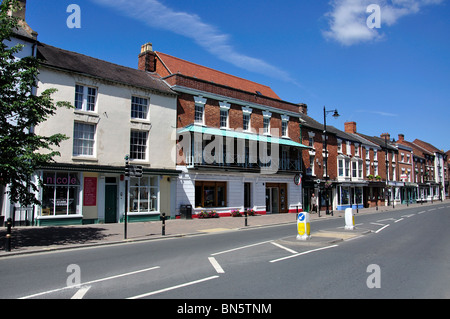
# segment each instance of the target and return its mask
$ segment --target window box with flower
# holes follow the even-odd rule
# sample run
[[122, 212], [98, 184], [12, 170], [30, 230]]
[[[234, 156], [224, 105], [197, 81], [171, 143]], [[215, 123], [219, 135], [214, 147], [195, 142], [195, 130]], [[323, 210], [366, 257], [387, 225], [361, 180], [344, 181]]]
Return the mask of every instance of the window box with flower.
[[198, 215], [199, 220], [200, 219], [211, 218], [219, 218], [219, 214], [215, 211], [201, 211]]

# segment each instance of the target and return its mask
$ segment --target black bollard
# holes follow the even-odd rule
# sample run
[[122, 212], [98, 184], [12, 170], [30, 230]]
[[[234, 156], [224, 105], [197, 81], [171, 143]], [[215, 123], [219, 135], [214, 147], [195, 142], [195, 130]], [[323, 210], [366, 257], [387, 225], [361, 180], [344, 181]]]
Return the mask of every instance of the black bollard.
[[246, 208], [245, 211], [245, 227], [249, 226], [248, 225], [248, 218], [247, 220], [248, 216], [248, 212]]
[[6, 223], [7, 229], [6, 237], [5, 242], [5, 251], [10, 252], [11, 250], [11, 235], [12, 219], [10, 218], [8, 218]]
[[160, 215], [160, 219], [162, 222], [162, 236], [165, 236], [165, 224], [166, 218], [165, 213], [162, 213], [161, 217]]

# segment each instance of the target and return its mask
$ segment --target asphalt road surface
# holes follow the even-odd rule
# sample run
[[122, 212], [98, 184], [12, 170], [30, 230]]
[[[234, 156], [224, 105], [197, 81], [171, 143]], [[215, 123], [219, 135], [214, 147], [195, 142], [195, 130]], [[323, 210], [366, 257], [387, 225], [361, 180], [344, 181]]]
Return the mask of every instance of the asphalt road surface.
[[343, 218], [317, 221], [312, 223], [312, 241], [296, 241], [296, 224], [224, 232], [143, 242], [8, 257], [0, 258], [0, 298], [49, 299], [182, 299], [180, 311], [221, 311], [228, 309], [189, 308], [189, 300], [208, 299], [224, 300], [235, 299], [257, 299], [263, 303], [230, 310], [248, 312], [273, 310], [263, 300], [272, 299], [328, 298], [450, 298], [450, 205], [445, 203], [428, 207], [418, 207], [396, 211], [356, 216], [356, 231], [345, 231]]

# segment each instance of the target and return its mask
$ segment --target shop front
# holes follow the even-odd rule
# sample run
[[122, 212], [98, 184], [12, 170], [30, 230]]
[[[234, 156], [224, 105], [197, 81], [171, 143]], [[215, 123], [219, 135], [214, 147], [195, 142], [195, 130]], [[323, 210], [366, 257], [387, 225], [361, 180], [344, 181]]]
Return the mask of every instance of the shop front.
[[336, 197], [337, 199], [337, 210], [345, 210], [346, 208], [359, 209], [364, 208], [363, 195], [363, 190], [367, 183], [342, 183], [337, 185], [336, 189], [337, 193]]
[[386, 183], [385, 182], [377, 181], [369, 181], [367, 187], [364, 187], [364, 206], [365, 208], [374, 207], [384, 206], [388, 199], [387, 193], [385, 191], [386, 187]]
[[36, 207], [34, 219], [37, 226], [58, 225], [74, 225], [124, 222], [125, 197], [128, 193], [128, 222], [158, 220], [161, 212], [175, 216], [175, 200], [177, 171], [165, 170], [154, 171], [146, 170], [142, 178], [129, 178], [128, 190], [125, 190], [125, 183], [124, 168], [102, 167], [84, 167], [80, 170], [73, 166], [63, 166], [58, 168], [50, 167], [37, 172], [36, 181], [39, 176], [43, 183], [37, 195], [43, 205]]
[[406, 182], [404, 182], [404, 187], [402, 187], [401, 192], [401, 196], [402, 204], [408, 204], [417, 203], [418, 197], [419, 199], [418, 190], [418, 186], [420, 186], [416, 183]]
[[217, 171], [213, 172], [192, 172], [187, 170], [179, 176], [177, 190], [177, 209], [187, 204], [193, 207], [192, 218], [198, 218], [205, 214], [212, 212], [216, 213], [219, 217], [225, 217], [229, 216], [235, 211], [242, 213], [247, 209], [251, 209], [257, 214], [269, 214], [292, 213], [302, 209], [301, 202], [301, 184], [297, 185], [294, 181], [293, 175], [272, 175], [243, 173], [221, 172]]

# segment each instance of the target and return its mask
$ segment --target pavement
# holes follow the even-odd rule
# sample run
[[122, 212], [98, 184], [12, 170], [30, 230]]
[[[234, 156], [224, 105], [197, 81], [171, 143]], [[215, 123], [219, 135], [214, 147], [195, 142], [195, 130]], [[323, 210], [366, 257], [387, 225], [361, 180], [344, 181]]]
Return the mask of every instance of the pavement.
[[[124, 238], [124, 223], [72, 226], [13, 227], [11, 237], [11, 252], [5, 251], [6, 227], [0, 228], [0, 258], [2, 257], [67, 249], [102, 245], [121, 244], [129, 242], [144, 241], [197, 235], [227, 231], [236, 231], [253, 228], [296, 223], [296, 214], [275, 214], [269, 215], [249, 216], [245, 227], [245, 217], [228, 217], [187, 220], [183, 219], [167, 220], [165, 224], [165, 236], [162, 235], [162, 221], [127, 223], [127, 239]], [[407, 205], [399, 205], [394, 208], [386, 206], [375, 208], [359, 209], [360, 215], [406, 209]], [[342, 218], [344, 224], [344, 211], [334, 211], [333, 216], [321, 212], [320, 218], [317, 213], [310, 214], [310, 223], [333, 218]], [[319, 242], [325, 238], [331, 242], [342, 239], [343, 235], [316, 233], [312, 231], [312, 238]], [[421, 206], [425, 207], [440, 204], [440, 200], [433, 203], [417, 204], [410, 204], [409, 208]], [[356, 214], [356, 208], [353, 213]]]

